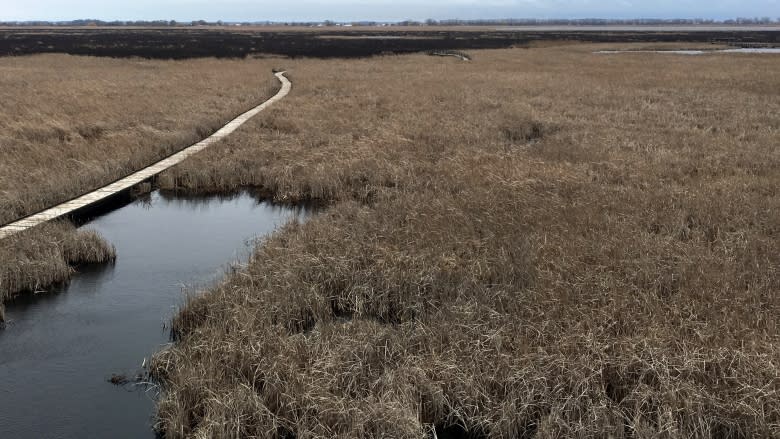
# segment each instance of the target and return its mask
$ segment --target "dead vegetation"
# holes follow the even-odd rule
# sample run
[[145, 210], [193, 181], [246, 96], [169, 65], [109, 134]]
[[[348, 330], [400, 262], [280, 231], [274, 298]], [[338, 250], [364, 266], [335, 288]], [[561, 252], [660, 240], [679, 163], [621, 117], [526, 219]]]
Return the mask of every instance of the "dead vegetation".
[[38, 293], [48, 290], [52, 285], [67, 281], [78, 265], [111, 262], [116, 258], [115, 249], [94, 231], [88, 230], [77, 230], [68, 222], [58, 222], [44, 225], [5, 239], [0, 247], [0, 260], [4, 262], [0, 266], [0, 303], [22, 292]]
[[[421, 55], [350, 61], [285, 60], [295, 84], [292, 95], [220, 144], [161, 176], [161, 184], [170, 189], [223, 192], [250, 185], [280, 200], [321, 200], [330, 203], [328, 212], [302, 225], [290, 225], [259, 248], [249, 266], [210, 292], [192, 299], [173, 322], [177, 345], [155, 357], [152, 372], [164, 387], [157, 426], [169, 437], [601, 437], [738, 438], [780, 436], [780, 330], [779, 154], [777, 147], [780, 107], [777, 57], [721, 55], [686, 57], [645, 55], [594, 57], [589, 46], [479, 52], [476, 63], [461, 63]], [[222, 105], [229, 97], [187, 89], [196, 76], [213, 85], [219, 72], [256, 72], [259, 61], [197, 61], [176, 63], [35, 57], [0, 60], [0, 94], [15, 110], [0, 116], [6, 138], [1, 138], [0, 211], [9, 219], [52, 202], [159, 154], [160, 139], [170, 148], [210, 125], [184, 111]], [[65, 280], [75, 264], [111, 259], [114, 251], [95, 235], [76, 235], [71, 225], [55, 224], [6, 240], [0, 245], [0, 295]], [[120, 100], [139, 121], [123, 132], [128, 115], [106, 103]], [[181, 118], [164, 119], [162, 105], [180, 106]], [[90, 110], [109, 121], [81, 126], [85, 118]], [[37, 86], [48, 91], [49, 100], [29, 100]], [[52, 80], [51, 60], [64, 72]], [[149, 94], [139, 92], [149, 82], [157, 84]], [[128, 76], [113, 84], [109, 72]], [[60, 110], [72, 115], [57, 123]]]
[[[181, 61], [120, 60], [60, 55], [0, 58], [0, 138], [0, 224], [4, 224], [77, 196], [129, 174], [209, 135], [233, 117], [275, 94], [279, 86], [271, 71], [273, 66], [267, 60], [231, 61], [208, 59]], [[74, 227], [58, 225], [29, 232], [24, 238], [0, 240], [0, 301], [20, 292], [44, 290], [52, 283], [65, 281], [72, 271], [72, 264], [113, 259], [113, 251], [95, 233], [75, 233]], [[150, 185], [141, 184], [138, 193], [150, 190]]]
[[169, 437], [409, 437], [598, 437], [739, 438], [780, 436], [780, 296], [780, 154], [780, 80], [777, 57], [715, 55], [698, 57], [653, 56], [598, 57], [586, 46], [479, 52], [475, 64], [419, 55], [352, 61], [289, 61], [295, 87], [288, 99], [217, 146], [168, 172], [160, 179], [166, 187], [194, 191], [224, 191], [246, 186], [261, 188], [280, 200], [320, 199], [331, 203], [328, 212], [302, 225], [291, 225], [258, 248], [249, 266], [206, 294], [193, 298], [174, 321], [177, 344], [155, 356], [152, 372], [164, 387], [157, 426]]
[[278, 89], [278, 83], [271, 73], [272, 64], [267, 60], [231, 61], [207, 59], [184, 61], [117, 60], [62, 55], [35, 55], [37, 56], [0, 58], [0, 152], [0, 224], [4, 224], [111, 182], [197, 141], [213, 132], [231, 118], [273, 95]]

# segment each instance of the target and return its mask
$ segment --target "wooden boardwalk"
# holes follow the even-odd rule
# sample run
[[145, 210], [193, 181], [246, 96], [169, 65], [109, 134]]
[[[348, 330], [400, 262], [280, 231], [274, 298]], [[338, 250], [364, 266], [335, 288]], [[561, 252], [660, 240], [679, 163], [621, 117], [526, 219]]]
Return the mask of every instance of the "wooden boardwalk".
[[284, 71], [274, 74], [282, 84], [281, 88], [277, 94], [265, 102], [235, 118], [209, 137], [170, 156], [117, 181], [74, 199], [60, 204], [24, 218], [0, 227], [0, 240], [20, 232], [44, 223], [64, 216], [90, 205], [107, 199], [125, 191], [178, 164], [190, 156], [199, 152], [229, 135], [248, 120], [271, 105], [285, 97], [291, 89], [291, 82], [284, 76]]
[[445, 50], [441, 51], [433, 51], [428, 54], [432, 56], [455, 57], [460, 59], [463, 61], [471, 61], [472, 59], [469, 55], [464, 52], [457, 51], [451, 50]]

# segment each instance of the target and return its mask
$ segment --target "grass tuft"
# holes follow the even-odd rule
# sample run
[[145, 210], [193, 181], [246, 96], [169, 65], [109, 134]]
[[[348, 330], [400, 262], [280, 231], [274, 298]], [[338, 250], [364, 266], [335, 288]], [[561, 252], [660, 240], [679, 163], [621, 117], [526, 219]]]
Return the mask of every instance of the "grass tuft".
[[525, 119], [521, 119], [505, 125], [500, 128], [502, 135], [511, 143], [527, 143], [537, 141], [543, 138], [549, 130], [541, 123], [536, 121]]
[[94, 231], [88, 230], [77, 230], [69, 223], [63, 222], [45, 224], [0, 241], [0, 260], [4, 261], [0, 269], [0, 303], [24, 292], [41, 293], [49, 289], [51, 285], [67, 281], [73, 273], [75, 267], [81, 264], [93, 264], [111, 262], [116, 258], [115, 249]]

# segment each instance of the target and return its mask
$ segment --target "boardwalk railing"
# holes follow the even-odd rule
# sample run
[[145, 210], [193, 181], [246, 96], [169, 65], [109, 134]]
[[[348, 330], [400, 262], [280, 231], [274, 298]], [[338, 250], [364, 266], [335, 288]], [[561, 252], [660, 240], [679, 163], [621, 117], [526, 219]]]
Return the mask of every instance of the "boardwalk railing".
[[0, 240], [20, 232], [52, 220], [68, 215], [93, 204], [101, 202], [126, 191], [181, 162], [192, 155], [199, 152], [230, 134], [251, 118], [287, 95], [291, 89], [292, 85], [284, 75], [285, 71], [274, 74], [282, 85], [279, 91], [275, 96], [232, 120], [209, 137], [174, 154], [134, 173], [105, 186], [76, 198], [0, 227]]

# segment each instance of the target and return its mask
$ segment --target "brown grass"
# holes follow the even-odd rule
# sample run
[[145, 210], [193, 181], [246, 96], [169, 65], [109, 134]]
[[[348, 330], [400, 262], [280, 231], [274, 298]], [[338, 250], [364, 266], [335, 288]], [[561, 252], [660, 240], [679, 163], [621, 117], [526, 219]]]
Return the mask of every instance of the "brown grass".
[[3, 263], [0, 267], [0, 303], [22, 292], [40, 293], [54, 285], [68, 280], [78, 265], [109, 262], [114, 260], [116, 256], [114, 247], [108, 243], [93, 230], [76, 230], [69, 222], [57, 222], [44, 225], [3, 240], [0, 250], [0, 259]]
[[238, 114], [266, 99], [278, 90], [278, 83], [271, 73], [272, 65], [267, 61], [219, 61], [211, 59], [183, 61], [116, 60], [60, 55], [0, 58], [0, 164], [0, 225], [79, 195], [115, 180], [201, 139]]
[[[208, 135], [233, 117], [273, 95], [279, 88], [269, 61], [229, 61], [208, 59], [184, 61], [119, 60], [59, 55], [0, 58], [0, 170], [0, 224], [7, 223], [97, 188], [154, 162]], [[67, 280], [73, 262], [104, 260], [109, 254], [106, 244], [93, 233], [76, 233], [72, 227], [59, 225], [31, 232], [24, 238], [0, 241], [0, 280], [0, 301], [22, 291], [46, 289], [52, 283]]]
[[223, 143], [162, 176], [166, 187], [197, 191], [222, 191], [249, 185], [263, 188], [280, 200], [321, 199], [332, 204], [328, 212], [303, 225], [291, 225], [258, 248], [248, 267], [206, 294], [193, 298], [174, 321], [177, 344], [155, 356], [153, 372], [163, 385], [158, 427], [170, 437], [456, 437], [467, 432], [475, 437], [603, 437], [736, 438], [780, 436], [780, 215], [780, 149], [780, 82], [778, 57], [720, 55], [697, 57], [655, 55], [595, 56], [590, 45], [524, 50], [482, 51], [473, 63], [418, 55], [353, 61], [288, 61], [295, 87], [291, 96]]

